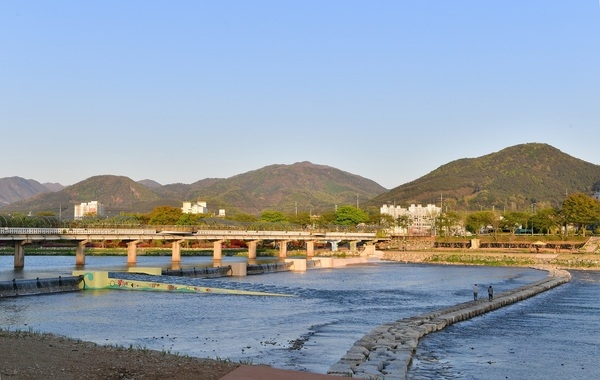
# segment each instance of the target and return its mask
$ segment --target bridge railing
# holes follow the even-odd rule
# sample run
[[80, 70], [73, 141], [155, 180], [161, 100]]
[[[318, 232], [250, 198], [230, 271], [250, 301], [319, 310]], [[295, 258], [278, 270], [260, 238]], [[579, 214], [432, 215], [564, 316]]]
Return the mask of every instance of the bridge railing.
[[15, 227], [0, 227], [0, 234], [11, 235], [87, 235], [91, 234], [98, 235], [102, 235], [115, 234], [119, 235], [123, 234], [144, 235], [156, 235], [156, 229], [111, 229], [75, 228], [37, 228]]

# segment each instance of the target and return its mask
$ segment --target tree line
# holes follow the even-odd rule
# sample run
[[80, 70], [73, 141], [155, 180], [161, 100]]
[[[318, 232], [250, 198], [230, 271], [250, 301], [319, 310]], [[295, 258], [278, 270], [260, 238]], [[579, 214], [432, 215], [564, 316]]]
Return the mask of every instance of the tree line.
[[[125, 213], [107, 218], [89, 214], [80, 220], [58, 220], [52, 213], [41, 213], [32, 217], [22, 214], [0, 215], [0, 227], [63, 227], [122, 226], [126, 227], [141, 226], [173, 226], [190, 227], [207, 225], [220, 226], [225, 225], [261, 229], [302, 228], [369, 228], [381, 230], [396, 226], [408, 229], [412, 222], [410, 215], [403, 215], [396, 219], [389, 215], [383, 215], [374, 207], [363, 209], [350, 205], [344, 205], [316, 216], [305, 211], [290, 213], [273, 210], [263, 210], [259, 216], [242, 213], [216, 218], [210, 214], [184, 214], [180, 208], [171, 206], [158, 206], [148, 213]], [[432, 234], [441, 236], [458, 235], [467, 231], [472, 234], [505, 232], [515, 234], [524, 231], [537, 234], [548, 234], [567, 233], [571, 225], [574, 232], [585, 236], [587, 230], [596, 231], [600, 228], [600, 201], [583, 193], [574, 193], [565, 198], [560, 208], [545, 208], [535, 209], [535, 203], [530, 211], [508, 211], [484, 210], [472, 212], [445, 211], [431, 217]]]

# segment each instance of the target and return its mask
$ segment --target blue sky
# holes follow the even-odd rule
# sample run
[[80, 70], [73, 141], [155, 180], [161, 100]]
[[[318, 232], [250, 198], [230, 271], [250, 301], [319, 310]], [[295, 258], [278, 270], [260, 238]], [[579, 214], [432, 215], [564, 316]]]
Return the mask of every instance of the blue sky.
[[270, 165], [307, 161], [330, 166], [374, 180], [389, 189], [418, 178], [451, 161], [467, 157], [479, 157], [513, 145], [531, 142], [547, 143], [574, 157], [600, 165], [600, 4], [597, 0], [489, 1], [474, 0], [316, 1], [13, 1], [0, 1], [0, 132], [4, 165], [0, 165], [0, 178], [12, 176], [71, 185], [97, 174], [125, 175], [135, 180], [152, 179], [162, 183], [191, 183], [207, 177], [228, 177]]

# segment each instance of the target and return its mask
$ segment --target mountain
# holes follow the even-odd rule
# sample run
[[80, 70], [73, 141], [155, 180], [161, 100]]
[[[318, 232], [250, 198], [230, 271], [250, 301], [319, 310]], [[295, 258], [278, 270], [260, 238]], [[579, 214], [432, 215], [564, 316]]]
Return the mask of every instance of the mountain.
[[179, 202], [176, 204], [165, 200], [148, 188], [124, 176], [103, 175], [91, 177], [54, 193], [39, 194], [31, 198], [9, 205], [2, 209], [2, 212], [21, 212], [25, 213], [52, 212], [56, 215], [60, 215], [64, 218], [72, 218], [74, 214], [74, 205], [91, 201], [98, 201], [104, 204], [108, 216], [118, 215], [122, 212], [146, 212], [159, 205], [181, 206]]
[[0, 178], [0, 208], [9, 204], [29, 198], [41, 193], [46, 193], [52, 191], [48, 188], [35, 180], [20, 178], [22, 177], [8, 177], [4, 178]]
[[256, 214], [266, 209], [276, 210], [288, 213], [299, 211], [314, 212], [333, 211], [335, 206], [348, 204], [354, 205], [358, 202], [366, 201], [388, 190], [369, 179], [327, 166], [314, 164], [306, 161], [288, 165], [273, 165], [238, 175], [223, 180], [213, 179], [194, 184], [198, 188], [186, 195], [189, 200], [201, 199], [209, 201], [209, 207], [224, 208], [231, 208], [249, 213]]
[[42, 185], [52, 192], [56, 192], [61, 190], [65, 188], [65, 186], [59, 183], [43, 183]]
[[137, 182], [142, 185], [143, 185], [148, 188], [153, 189], [159, 188], [163, 186], [159, 183], [153, 180], [147, 179], [144, 180], [141, 180]]
[[591, 195], [592, 186], [600, 181], [600, 166], [573, 157], [547, 144], [529, 143], [514, 146], [477, 158], [463, 158], [449, 163], [414, 181], [404, 184], [374, 198], [370, 204], [377, 205], [396, 203], [400, 205], [421, 204], [443, 204], [444, 209], [469, 210], [493, 209], [504, 210], [528, 210], [532, 207], [560, 207], [567, 193], [583, 192]]
[[311, 211], [316, 212], [334, 209], [335, 205], [354, 204], [358, 201], [365, 201], [388, 190], [373, 181], [327, 166], [302, 162], [290, 165], [273, 165], [225, 179], [210, 178], [201, 180], [191, 184], [173, 184], [161, 186], [157, 182], [150, 180], [136, 182], [126, 177], [109, 175], [92, 177], [54, 193], [40, 194], [28, 199], [6, 206], [1, 212], [12, 212], [35, 213], [49, 211], [66, 218], [73, 217], [73, 206], [82, 202], [97, 201], [103, 203], [108, 216], [126, 212], [147, 213], [157, 206], [162, 205], [181, 207], [183, 201], [206, 201], [211, 212], [216, 212], [222, 207], [227, 213], [238, 212], [257, 214], [266, 209], [288, 212], [299, 211]]

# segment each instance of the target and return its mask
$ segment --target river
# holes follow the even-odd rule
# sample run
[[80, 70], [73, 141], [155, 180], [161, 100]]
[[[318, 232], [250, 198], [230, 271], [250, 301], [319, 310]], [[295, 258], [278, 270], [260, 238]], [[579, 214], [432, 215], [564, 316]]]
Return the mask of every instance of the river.
[[[361, 337], [378, 325], [471, 300], [473, 283], [478, 283], [483, 290], [491, 283], [497, 293], [535, 281], [546, 276], [546, 272], [525, 268], [426, 265], [375, 262], [338, 269], [315, 269], [302, 273], [285, 272], [237, 278], [201, 279], [172, 279], [200, 286], [226, 287], [289, 294], [295, 297], [243, 296], [206, 294], [158, 293], [127, 291], [93, 291], [0, 299], [0, 327], [55, 333], [98, 343], [145, 348], [193, 356], [227, 359], [255, 364], [266, 364], [278, 368], [324, 373]], [[422, 340], [409, 375], [414, 379], [439, 378], [552, 378], [555, 370], [543, 371], [558, 363], [569, 375], [576, 367], [586, 379], [600, 376], [598, 365], [586, 364], [599, 350], [589, 345], [600, 325], [596, 300], [600, 299], [599, 275], [595, 272], [578, 273], [570, 283], [531, 299], [472, 320], [451, 326]], [[73, 256], [27, 256], [25, 270], [14, 272], [11, 256], [0, 256], [0, 280], [68, 275], [75, 269]], [[109, 257], [87, 256], [86, 269], [122, 270], [126, 268], [126, 258], [122, 256]], [[170, 267], [169, 257], [140, 257], [137, 265]], [[210, 257], [183, 257], [182, 268], [209, 265]], [[244, 260], [239, 258], [224, 258], [228, 260]], [[586, 296], [576, 297], [585, 290]]]

